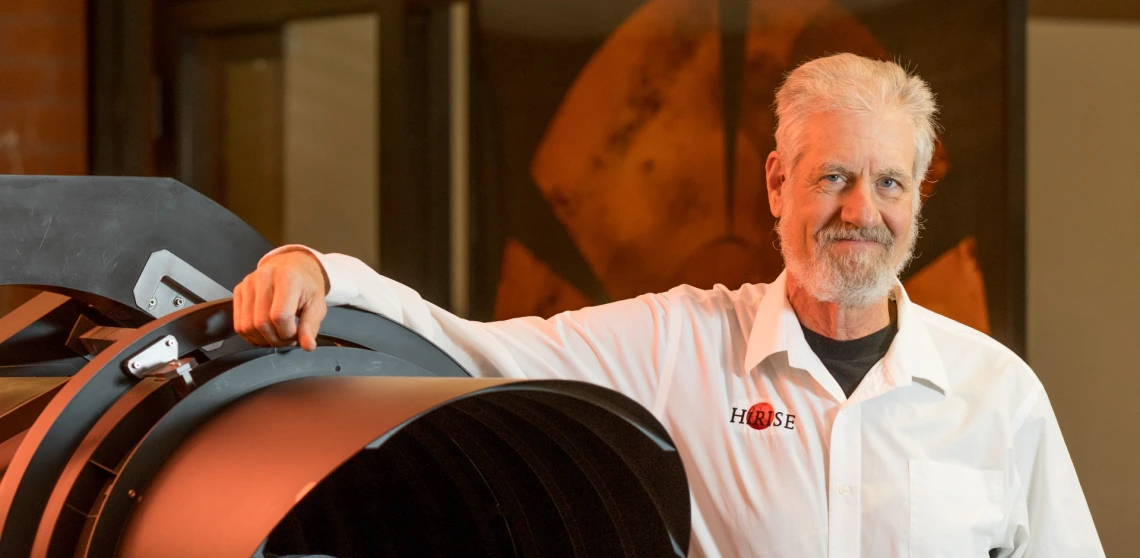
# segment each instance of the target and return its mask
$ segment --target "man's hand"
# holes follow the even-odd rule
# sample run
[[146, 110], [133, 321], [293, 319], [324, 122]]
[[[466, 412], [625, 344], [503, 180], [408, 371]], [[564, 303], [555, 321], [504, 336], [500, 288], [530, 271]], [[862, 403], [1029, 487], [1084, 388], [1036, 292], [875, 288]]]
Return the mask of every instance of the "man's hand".
[[304, 350], [311, 351], [316, 348], [316, 337], [321, 322], [326, 314], [325, 296], [328, 290], [327, 280], [318, 259], [307, 251], [298, 250], [280, 253], [267, 260], [237, 286], [234, 291], [234, 330], [252, 345], [278, 347], [291, 346], [298, 342]]

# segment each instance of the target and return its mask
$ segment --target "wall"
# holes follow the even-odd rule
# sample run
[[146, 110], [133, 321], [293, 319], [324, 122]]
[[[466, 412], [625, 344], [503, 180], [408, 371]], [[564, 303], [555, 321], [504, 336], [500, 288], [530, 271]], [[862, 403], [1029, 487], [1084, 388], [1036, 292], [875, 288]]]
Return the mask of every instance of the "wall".
[[[87, 84], [86, 0], [0, 0], [0, 174], [85, 174], [87, 170]], [[25, 290], [0, 288], [0, 316], [20, 304], [30, 294]]]
[[379, 265], [378, 119], [377, 44], [378, 23], [375, 15], [369, 14], [289, 22], [284, 29], [284, 242], [305, 244], [318, 250], [352, 254], [374, 268]]
[[1140, 450], [1135, 443], [1138, 431], [1131, 404], [1140, 387], [1140, 369], [1132, 352], [1140, 335], [1140, 291], [1135, 287], [1140, 265], [1140, 96], [1140, 21], [1068, 20], [1031, 17], [1028, 30], [1027, 147], [1028, 166], [1027, 233], [1028, 358], [1046, 387], [1057, 414], [1108, 556], [1140, 556], [1140, 539], [1134, 535], [1140, 513]]

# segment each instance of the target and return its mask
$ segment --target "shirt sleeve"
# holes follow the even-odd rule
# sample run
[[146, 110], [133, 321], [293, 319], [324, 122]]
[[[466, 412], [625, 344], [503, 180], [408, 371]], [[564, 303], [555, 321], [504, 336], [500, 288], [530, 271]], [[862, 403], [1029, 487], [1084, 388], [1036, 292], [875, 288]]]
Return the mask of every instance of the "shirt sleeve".
[[1025, 417], [1016, 431], [1013, 443], [1019, 485], [1017, 502], [1022, 503], [1015, 508], [1011, 523], [1013, 530], [1013, 547], [998, 555], [1011, 558], [1082, 557], [1101, 557], [1105, 555], [1074, 467], [1052, 408], [1043, 388], [1038, 385], [1034, 395], [1025, 404], [1021, 414]]
[[[515, 378], [576, 380], [597, 384], [620, 392], [651, 409], [661, 382], [663, 363], [667, 356], [667, 295], [652, 294], [571, 312], [564, 312], [548, 319], [530, 317], [487, 323], [463, 319], [424, 300], [413, 289], [381, 275], [356, 258], [339, 254], [323, 254], [310, 250], [320, 261], [330, 284], [325, 301], [331, 306], [349, 306], [385, 316], [419, 333], [448, 353], [473, 375], [483, 377], [497, 376]], [[308, 249], [294, 245], [279, 248], [261, 260], [282, 251]]]

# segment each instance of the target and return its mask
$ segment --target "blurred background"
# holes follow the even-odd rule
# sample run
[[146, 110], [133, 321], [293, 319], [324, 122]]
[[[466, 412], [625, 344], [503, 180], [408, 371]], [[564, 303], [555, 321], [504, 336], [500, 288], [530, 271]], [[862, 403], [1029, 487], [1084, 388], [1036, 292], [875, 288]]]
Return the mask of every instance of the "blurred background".
[[[773, 146], [772, 92], [785, 72], [811, 57], [842, 51], [898, 60], [929, 80], [941, 103], [942, 134], [931, 178], [923, 187], [927, 228], [904, 281], [916, 301], [992, 335], [1027, 359], [1047, 387], [1109, 556], [1140, 556], [1140, 541], [1130, 534], [1140, 513], [1140, 455], [1127, 392], [1140, 387], [1127, 347], [1140, 335], [1140, 296], [1133, 282], [1140, 269], [1140, 195], [1131, 165], [1140, 163], [1140, 4], [1132, 0], [963, 0], [939, 3], [912, 0], [470, 0], [3, 0], [0, 4], [0, 174], [165, 176], [178, 179], [236, 213], [275, 244], [303, 243], [323, 251], [350, 253], [460, 315], [487, 320], [558, 312], [687, 283], [702, 287], [769, 281], [781, 271], [763, 186], [762, 161]], [[21, 304], [34, 290], [0, 289], [0, 315]]]

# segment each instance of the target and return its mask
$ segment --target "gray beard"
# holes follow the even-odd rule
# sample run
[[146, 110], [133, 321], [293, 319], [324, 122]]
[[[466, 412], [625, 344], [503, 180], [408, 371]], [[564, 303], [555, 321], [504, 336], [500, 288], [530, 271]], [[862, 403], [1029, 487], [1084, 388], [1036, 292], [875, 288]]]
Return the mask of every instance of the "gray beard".
[[[816, 233], [817, 245], [815, 253], [807, 254], [790, 248], [786, 239], [788, 234], [786, 220], [781, 219], [776, 229], [780, 239], [780, 248], [788, 271], [815, 299], [845, 307], [863, 308], [876, 304], [890, 297], [900, 274], [911, 261], [921, 226], [917, 212], [911, 224], [908, 245], [898, 265], [890, 265], [895, 249], [895, 240], [884, 226], [880, 230], [848, 229], [831, 225]], [[834, 242], [845, 238], [875, 240], [882, 245], [884, 249], [839, 255], [829, 250]]]

